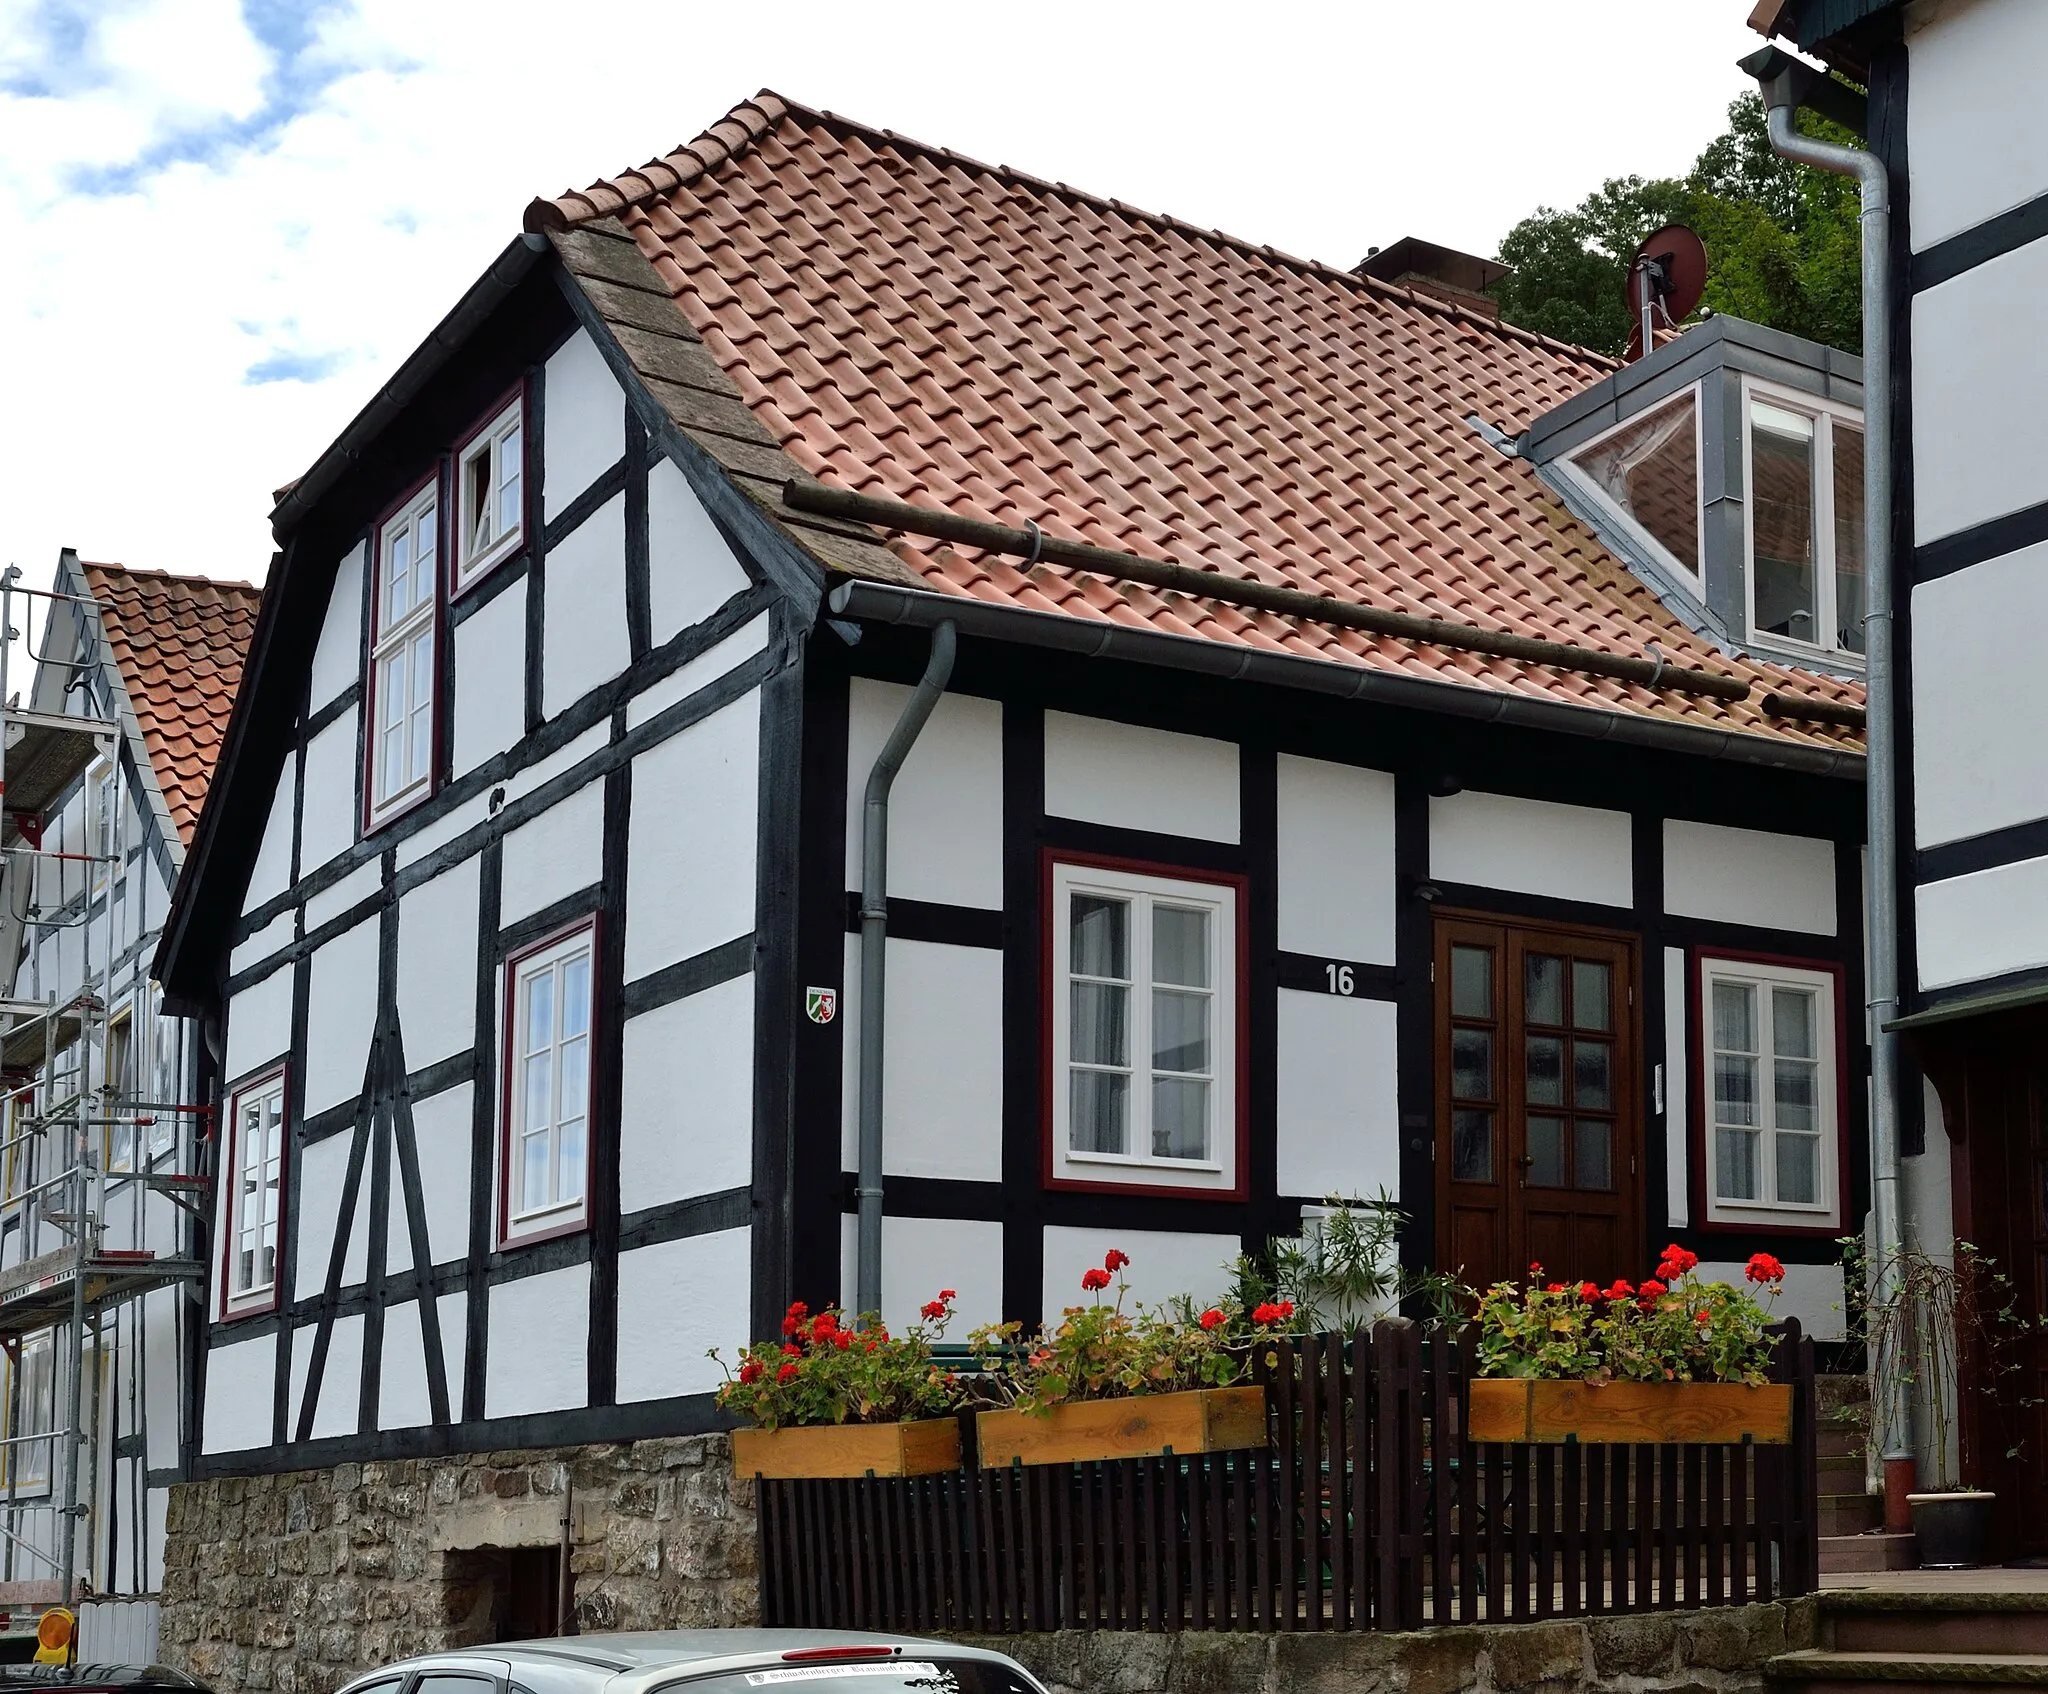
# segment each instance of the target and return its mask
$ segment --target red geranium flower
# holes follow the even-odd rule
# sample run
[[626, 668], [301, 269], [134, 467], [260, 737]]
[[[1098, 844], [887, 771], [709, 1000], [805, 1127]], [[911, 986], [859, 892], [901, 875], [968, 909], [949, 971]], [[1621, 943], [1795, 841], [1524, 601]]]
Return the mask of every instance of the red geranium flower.
[[1080, 1284], [1085, 1291], [1094, 1292], [1110, 1287], [1111, 1277], [1107, 1270], [1099, 1268], [1091, 1268], [1084, 1273]]
[[1581, 1283], [1578, 1291], [1581, 1299], [1589, 1303], [1598, 1302], [1602, 1297], [1601, 1292], [1595, 1283], [1589, 1280]]
[[1553, 1282], [1546, 1285], [1546, 1292], [1552, 1294], [1559, 1294], [1565, 1291], [1564, 1286], [1560, 1283]]
[[1105, 1258], [1104, 1265], [1105, 1270], [1113, 1273], [1127, 1267], [1131, 1261], [1128, 1255], [1119, 1249], [1111, 1249]]
[[1285, 1299], [1276, 1303], [1282, 1320], [1291, 1319], [1295, 1311], [1294, 1303]]
[[777, 1374], [777, 1382], [787, 1382], [798, 1373], [800, 1366], [796, 1361], [792, 1360], [782, 1364]]
[[1625, 1300], [1633, 1297], [1637, 1291], [1624, 1279], [1617, 1279], [1605, 1292], [1604, 1298], [1610, 1301]]
[[781, 1352], [786, 1355], [795, 1356], [801, 1356], [802, 1348], [800, 1344], [794, 1341], [786, 1341], [781, 1348]]
[[1786, 1274], [1785, 1268], [1781, 1261], [1771, 1254], [1760, 1252], [1751, 1257], [1746, 1267], [1745, 1276], [1748, 1281], [1759, 1284], [1783, 1282]]
[[1532, 1278], [1541, 1277], [1543, 1274], [1543, 1268], [1540, 1262], [1536, 1262], [1532, 1261], [1528, 1267], [1529, 1273]]
[[782, 1323], [782, 1331], [787, 1337], [796, 1334], [801, 1327], [808, 1312], [806, 1304], [800, 1301], [791, 1305]]
[[1202, 1313], [1199, 1321], [1204, 1330], [1212, 1331], [1221, 1326], [1227, 1321], [1224, 1313], [1219, 1309], [1212, 1308]]
[[942, 1289], [938, 1296], [940, 1300], [949, 1302], [957, 1298], [957, 1291], [950, 1289]]
[[1294, 1308], [1292, 1302], [1282, 1301], [1262, 1303], [1253, 1310], [1252, 1321], [1256, 1324], [1273, 1324], [1285, 1322], [1293, 1316]]
[[1693, 1270], [1699, 1262], [1697, 1255], [1672, 1242], [1664, 1249], [1658, 1268], [1659, 1274], [1668, 1281]]
[[842, 1330], [834, 1331], [830, 1339], [833, 1345], [839, 1350], [847, 1350], [851, 1345], [852, 1337], [849, 1332]]
[[937, 1320], [943, 1318], [946, 1314], [946, 1303], [942, 1300], [933, 1300], [925, 1304], [921, 1309], [921, 1315], [928, 1320]]
[[751, 1384], [757, 1381], [763, 1373], [763, 1366], [758, 1360], [749, 1360], [743, 1364], [738, 1380], [743, 1384]]
[[1640, 1285], [1639, 1294], [1646, 1307], [1668, 1292], [1667, 1284], [1654, 1279], [1647, 1279]]

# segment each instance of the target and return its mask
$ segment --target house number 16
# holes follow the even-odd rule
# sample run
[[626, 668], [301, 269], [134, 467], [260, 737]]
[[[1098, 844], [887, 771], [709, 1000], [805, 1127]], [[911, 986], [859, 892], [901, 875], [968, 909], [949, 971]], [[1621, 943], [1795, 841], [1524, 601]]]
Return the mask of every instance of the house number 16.
[[1325, 965], [1328, 981], [1329, 991], [1334, 994], [1349, 996], [1353, 994], [1355, 986], [1353, 967], [1348, 964], [1339, 964], [1333, 962]]

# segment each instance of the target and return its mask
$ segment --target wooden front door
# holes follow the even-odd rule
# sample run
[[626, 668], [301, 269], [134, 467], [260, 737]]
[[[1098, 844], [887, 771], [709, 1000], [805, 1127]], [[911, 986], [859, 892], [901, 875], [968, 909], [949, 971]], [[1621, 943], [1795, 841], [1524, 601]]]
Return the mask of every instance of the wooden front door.
[[1533, 1260], [1556, 1280], [1607, 1282], [1640, 1273], [1640, 1127], [1634, 992], [1636, 948], [1632, 939], [1593, 930], [1530, 925], [1446, 914], [1437, 919], [1434, 969], [1436, 1109], [1437, 1265], [1476, 1287], [1523, 1274]]

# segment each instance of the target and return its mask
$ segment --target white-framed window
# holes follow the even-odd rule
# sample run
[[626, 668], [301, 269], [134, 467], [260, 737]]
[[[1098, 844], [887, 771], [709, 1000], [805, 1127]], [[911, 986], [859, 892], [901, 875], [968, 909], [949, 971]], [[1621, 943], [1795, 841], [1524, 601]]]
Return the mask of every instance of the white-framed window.
[[1598, 494], [1639, 540], [1648, 542], [1662, 561], [1698, 590], [1702, 583], [1701, 409], [1696, 385], [1626, 421], [1568, 455], [1562, 462], [1578, 481]]
[[1837, 979], [1832, 971], [1788, 964], [1707, 956], [1699, 961], [1700, 1044], [1706, 1085], [1702, 1090], [1707, 1208], [1709, 1221], [1769, 1221], [1783, 1227], [1834, 1227], [1839, 1208], [1840, 1096]]
[[52, 1442], [47, 1438], [55, 1428], [55, 1331], [47, 1330], [24, 1337], [9, 1364], [7, 1384], [7, 1423], [8, 1441], [0, 1477], [18, 1491], [35, 1491], [48, 1488], [52, 1474]]
[[144, 1129], [145, 1155], [152, 1165], [177, 1151], [182, 1114], [169, 1109], [185, 1103], [183, 1021], [164, 1013], [161, 988], [151, 984], [148, 1005], [148, 1077], [137, 1084], [152, 1109], [140, 1114], [150, 1119]]
[[99, 1115], [105, 1121], [106, 1169], [113, 1174], [134, 1171], [137, 1145], [134, 1078], [133, 1073], [133, 1009], [125, 1009], [108, 1022], [105, 1039], [104, 1084]]
[[86, 781], [86, 813], [87, 851], [91, 858], [90, 871], [90, 891], [96, 895], [108, 886], [120, 835], [117, 807], [119, 803], [118, 771], [114, 761], [101, 759], [89, 769]]
[[457, 452], [458, 528], [452, 586], [454, 594], [462, 593], [520, 547], [525, 520], [523, 397], [516, 397]]
[[280, 1258], [287, 1076], [281, 1067], [234, 1089], [229, 1102], [227, 1177], [223, 1199], [223, 1268], [221, 1310], [224, 1317], [271, 1309], [276, 1304]]
[[437, 478], [417, 492], [378, 532], [371, 663], [368, 825], [373, 828], [425, 797], [432, 785], [435, 732], [439, 495]]
[[510, 957], [505, 968], [503, 1016], [504, 1085], [502, 1095], [500, 1238], [506, 1242], [580, 1228], [586, 1218], [592, 1102], [592, 1056], [597, 932], [594, 918]]
[[1745, 485], [1748, 490], [1748, 616], [1751, 639], [1768, 639], [1833, 654], [1863, 654], [1866, 601], [1862, 418], [1854, 409], [1831, 405], [1799, 392], [1745, 380], [1743, 391]]
[[1234, 881], [1057, 859], [1050, 866], [1052, 1177], [1055, 1182], [1233, 1190], [1238, 1186], [1238, 885]]

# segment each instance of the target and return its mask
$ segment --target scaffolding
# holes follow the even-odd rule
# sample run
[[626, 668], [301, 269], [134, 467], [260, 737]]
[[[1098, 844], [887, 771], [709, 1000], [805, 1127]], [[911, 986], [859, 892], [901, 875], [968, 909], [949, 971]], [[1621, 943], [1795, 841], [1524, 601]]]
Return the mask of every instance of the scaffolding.
[[[96, 709], [89, 677], [107, 650], [96, 601], [86, 596], [25, 588], [12, 565], [0, 576], [0, 970], [0, 1243], [12, 1232], [21, 1256], [0, 1268], [0, 1346], [11, 1363], [5, 1435], [0, 1437], [0, 1571], [13, 1578], [23, 1564], [48, 1568], [57, 1604], [72, 1607], [80, 1596], [80, 1546], [90, 1573], [99, 1543], [105, 1320], [115, 1309], [160, 1289], [203, 1283], [204, 1265], [189, 1253], [211, 1184], [203, 1171], [182, 1169], [187, 1136], [175, 1135], [169, 1168], [156, 1169], [143, 1140], [161, 1121], [208, 1123], [204, 1107], [141, 1098], [142, 1067], [129, 1023], [129, 1063], [116, 1063], [110, 1036], [122, 943], [114, 915], [128, 848], [116, 721], [87, 713], [21, 707], [11, 671], [17, 642], [34, 665], [30, 699], [47, 707], [45, 678], [61, 677], [60, 707], [79, 693], [88, 712]], [[183, 1211], [177, 1253], [109, 1246], [106, 1239], [110, 1180], [164, 1194]], [[90, 815], [77, 848], [46, 839], [45, 820], [100, 759], [113, 770], [104, 826]], [[24, 1430], [24, 1343], [47, 1332], [51, 1354], [48, 1428]], [[59, 984], [40, 997], [15, 997], [23, 960], [56, 934]], [[50, 631], [64, 608], [79, 627], [75, 657], [53, 652]], [[23, 635], [39, 602], [45, 602], [42, 652]], [[128, 1169], [108, 1169], [125, 1137]], [[48, 1481], [46, 1497], [25, 1498], [24, 1489]]]

